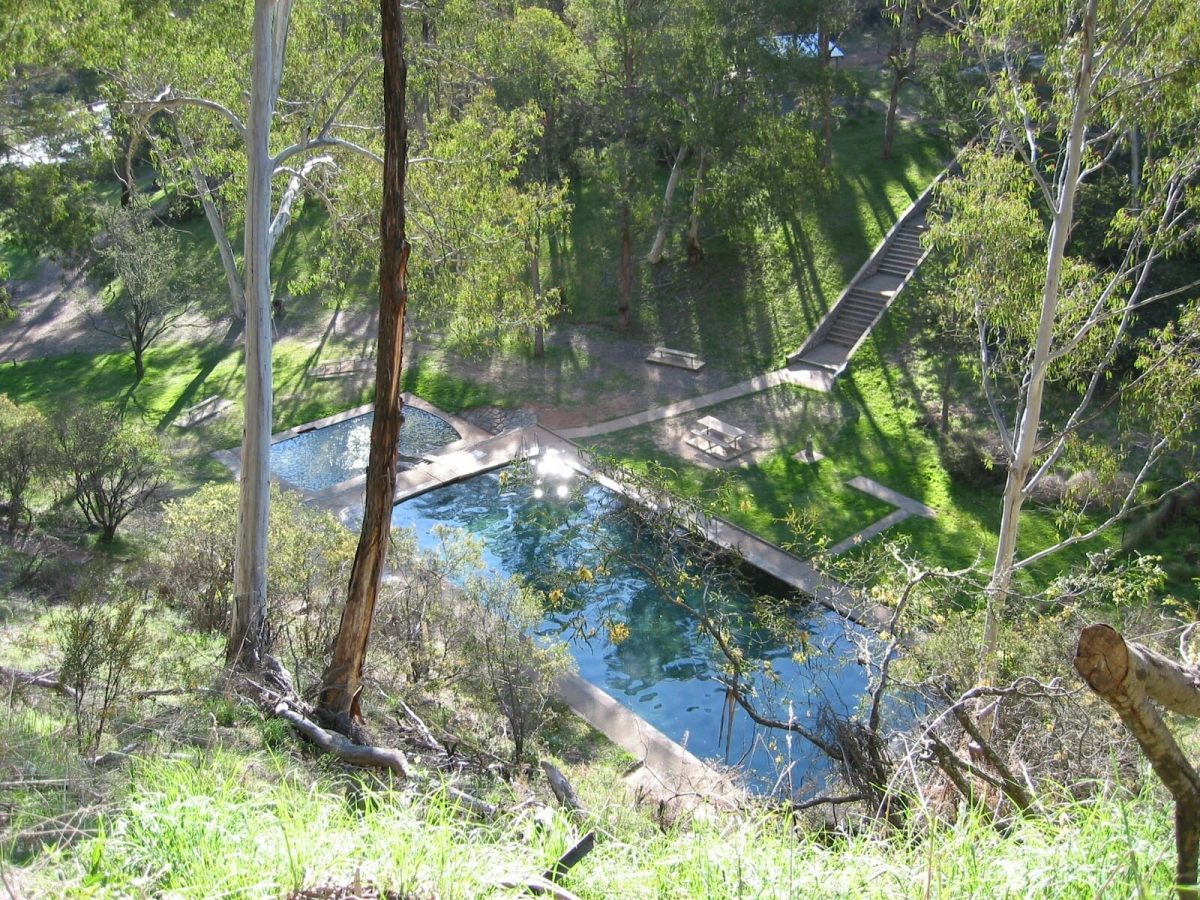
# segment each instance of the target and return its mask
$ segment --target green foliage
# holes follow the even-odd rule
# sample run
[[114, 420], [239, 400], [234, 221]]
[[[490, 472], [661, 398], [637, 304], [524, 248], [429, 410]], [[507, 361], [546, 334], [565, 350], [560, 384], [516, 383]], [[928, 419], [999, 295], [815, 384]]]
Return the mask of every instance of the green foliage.
[[[263, 754], [244, 756], [223, 749], [209, 754], [136, 763], [127, 787], [103, 817], [98, 833], [24, 866], [9, 866], [6, 876], [34, 895], [91, 895], [162, 894], [263, 896], [358, 885], [409, 894], [466, 897], [506, 896], [511, 890], [497, 887], [498, 872], [544, 872], [579, 836], [578, 826], [564, 815], [548, 816], [534, 828], [527, 813], [504, 816], [485, 829], [461, 814], [445, 794], [435, 789], [414, 793], [365, 788], [362, 802], [349, 803], [342, 780], [312, 774], [288, 757]], [[563, 887], [582, 897], [711, 898], [804, 896], [816, 898], [960, 896], [1070, 898], [1099, 895], [1168, 896], [1172, 887], [1170, 806], [1156, 793], [1116, 794], [1058, 806], [1053, 816], [1016, 819], [1002, 830], [970, 811], [951, 822], [921, 815], [895, 834], [864, 828], [843, 832], [798, 830], [792, 818], [759, 808], [671, 825], [655, 820], [652, 807], [637, 809], [614, 794], [615, 770], [589, 776], [567, 772], [603, 830], [595, 850], [565, 877]]]
[[72, 260], [86, 253], [99, 226], [90, 181], [92, 173], [73, 165], [42, 163], [23, 168], [12, 167], [0, 172], [0, 207], [4, 212], [1, 221], [8, 233], [7, 240], [30, 255], [47, 254]]
[[119, 712], [139, 668], [147, 664], [145, 640], [147, 629], [146, 597], [127, 585], [114, 582], [98, 588], [84, 589], [72, 599], [70, 606], [54, 623], [53, 629], [60, 656], [60, 680], [74, 691], [73, 699], [76, 740], [80, 754], [92, 753], [99, 746], [108, 724]]
[[49, 427], [45, 419], [35, 407], [17, 405], [0, 393], [0, 491], [8, 508], [5, 516], [8, 532], [15, 532], [26, 510], [26, 499], [29, 489], [40, 481], [46, 480], [51, 473], [53, 461]]
[[156, 434], [137, 424], [123, 421], [115, 409], [101, 406], [64, 409], [51, 419], [52, 439], [56, 449], [56, 467], [70, 494], [89, 526], [100, 530], [99, 541], [110, 544], [118, 527], [127, 516], [158, 501], [166, 486], [166, 459]]
[[508, 724], [508, 736], [512, 744], [512, 765], [517, 766], [523, 758], [529, 743], [546, 724], [557, 678], [574, 666], [564, 644], [542, 644], [530, 635], [541, 620], [543, 599], [539, 593], [518, 582], [486, 577], [474, 577], [468, 581], [465, 590], [469, 600], [481, 608], [468, 635], [464, 649], [473, 662], [468, 678], [475, 692], [492, 702]]
[[[311, 507], [294, 494], [273, 486], [268, 539], [268, 592], [279, 631], [277, 638], [299, 677], [308, 678], [318, 671], [338, 623], [355, 538], [328, 513]], [[212, 484], [165, 506], [161, 531], [161, 576], [166, 595], [198, 630], [224, 633], [228, 628], [232, 597], [238, 494], [237, 484]]]

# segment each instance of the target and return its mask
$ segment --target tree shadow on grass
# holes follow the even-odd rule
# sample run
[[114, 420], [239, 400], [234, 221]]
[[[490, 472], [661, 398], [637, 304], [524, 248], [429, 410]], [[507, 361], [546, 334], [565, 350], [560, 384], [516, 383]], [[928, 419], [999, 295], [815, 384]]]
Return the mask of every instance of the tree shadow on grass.
[[186, 387], [177, 397], [172, 405], [161, 417], [155, 430], [162, 433], [180, 414], [184, 409], [192, 404], [199, 390], [221, 361], [225, 359], [236, 344], [237, 338], [241, 334], [243, 321], [235, 317], [230, 323], [228, 330], [220, 342], [202, 351], [200, 355], [200, 367]]

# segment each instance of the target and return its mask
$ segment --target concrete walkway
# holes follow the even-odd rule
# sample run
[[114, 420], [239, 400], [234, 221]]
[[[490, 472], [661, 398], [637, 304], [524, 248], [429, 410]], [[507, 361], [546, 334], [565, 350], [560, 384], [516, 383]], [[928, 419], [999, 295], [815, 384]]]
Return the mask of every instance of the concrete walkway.
[[822, 392], [829, 392], [834, 379], [830, 372], [799, 367], [789, 367], [770, 372], [722, 389], [698, 396], [593, 425], [562, 429], [557, 433], [572, 440], [599, 436], [662, 420], [760, 392], [782, 384], [793, 384]]
[[892, 505], [898, 508], [861, 531], [830, 547], [826, 552], [832, 556], [840, 555], [870, 539], [912, 516], [935, 518], [937, 514], [935, 510], [917, 501], [863, 476], [858, 476], [847, 481], [847, 485]]

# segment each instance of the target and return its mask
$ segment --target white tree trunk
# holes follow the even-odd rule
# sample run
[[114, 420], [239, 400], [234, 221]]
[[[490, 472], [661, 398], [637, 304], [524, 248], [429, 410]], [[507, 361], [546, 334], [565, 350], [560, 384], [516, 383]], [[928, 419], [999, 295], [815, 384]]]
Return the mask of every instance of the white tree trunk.
[[241, 462], [241, 484], [234, 577], [234, 614], [226, 653], [229, 664], [253, 669], [267, 648], [267, 534], [269, 499], [269, 456], [272, 416], [272, 357], [270, 268], [271, 180], [275, 163], [270, 154], [270, 131], [279, 85], [292, 0], [256, 0], [253, 36], [253, 69], [247, 139], [248, 172], [245, 226], [246, 376], [244, 423]]
[[689, 148], [685, 145], [680, 147], [675, 157], [665, 190], [660, 220], [652, 246], [646, 258], [647, 262], [654, 264], [660, 263], [664, 252], [670, 220], [670, 214], [674, 195], [678, 185], [684, 162], [688, 153]]
[[1074, 91], [1071, 123], [1064, 150], [1063, 167], [1047, 248], [1047, 262], [1035, 348], [1030, 365], [1024, 406], [1016, 426], [1002, 505], [1002, 519], [993, 571], [986, 589], [987, 608], [985, 622], [981, 680], [987, 680], [994, 667], [1001, 607], [1010, 591], [1016, 558], [1020, 511], [1026, 498], [1026, 486], [1035, 461], [1045, 383], [1049, 368], [1065, 251], [1071, 228], [1082, 160], [1093, 78], [1097, 0], [1090, 0], [1082, 23], [1079, 70]]

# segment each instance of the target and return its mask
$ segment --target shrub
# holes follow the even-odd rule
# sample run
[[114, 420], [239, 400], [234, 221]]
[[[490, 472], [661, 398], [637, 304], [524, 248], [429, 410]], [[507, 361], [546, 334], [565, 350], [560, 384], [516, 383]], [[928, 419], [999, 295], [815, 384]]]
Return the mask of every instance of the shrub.
[[954, 480], [981, 488], [990, 487], [1005, 483], [1006, 469], [994, 439], [975, 431], [963, 429], [946, 435], [941, 447], [943, 465]]
[[123, 422], [115, 409], [101, 406], [67, 409], [52, 420], [52, 434], [57, 457], [56, 466], [89, 526], [100, 530], [100, 542], [111, 543], [118, 526], [133, 512], [158, 501], [166, 487], [166, 458], [155, 435], [143, 427]]
[[53, 631], [61, 657], [60, 680], [74, 691], [73, 697], [76, 739], [81, 754], [93, 751], [99, 746], [106, 728], [127, 696], [129, 685], [135, 676], [146, 635], [145, 595], [126, 586], [113, 583], [110, 594], [85, 589], [74, 597], [69, 608], [54, 624]]
[[26, 509], [27, 490], [38, 481], [48, 476], [52, 462], [52, 448], [47, 420], [32, 406], [17, 406], [5, 395], [0, 395], [0, 493], [3, 497], [7, 529], [10, 534], [15, 532]]
[[471, 623], [478, 617], [477, 611], [468, 609], [471, 600], [452, 585], [482, 566], [482, 546], [478, 539], [453, 529], [442, 529], [437, 532], [441, 541], [434, 551], [420, 552], [410, 531], [393, 531], [389, 552], [389, 570], [380, 589], [373, 631], [373, 643], [378, 648], [376, 669], [387, 667], [404, 671], [412, 683], [433, 679], [452, 681], [462, 676], [467, 665], [467, 646]]
[[[268, 594], [276, 622], [299, 675], [322, 663], [337, 626], [354, 549], [354, 537], [329, 513], [306, 506], [298, 497], [273, 486], [268, 541]], [[165, 592], [197, 629], [222, 632], [228, 628], [233, 585], [238, 495], [237, 484], [214, 484], [166, 506], [162, 526], [162, 581]]]
[[517, 581], [492, 578], [474, 578], [469, 582], [466, 594], [481, 607], [468, 640], [469, 658], [473, 661], [469, 682], [479, 697], [494, 705], [507, 724], [512, 747], [512, 764], [520, 764], [527, 745], [547, 722], [555, 680], [570, 668], [571, 661], [564, 645], [542, 645], [529, 636], [541, 618], [542, 606], [538, 593]]

